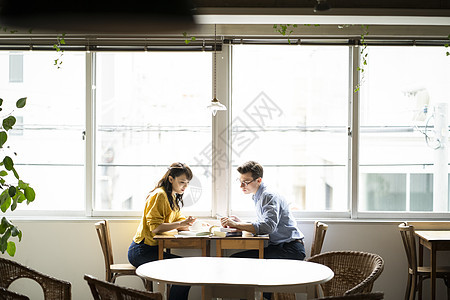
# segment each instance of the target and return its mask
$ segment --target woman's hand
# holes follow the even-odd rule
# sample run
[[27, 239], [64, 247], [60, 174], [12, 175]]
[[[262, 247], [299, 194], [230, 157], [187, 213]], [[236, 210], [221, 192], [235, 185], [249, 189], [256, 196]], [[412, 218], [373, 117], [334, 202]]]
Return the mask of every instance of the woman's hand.
[[181, 230], [189, 230], [188, 227], [193, 225], [192, 224], [196, 221], [196, 218], [192, 217], [193, 216], [188, 216], [185, 220], [181, 221], [180, 224], [179, 229], [184, 228]]

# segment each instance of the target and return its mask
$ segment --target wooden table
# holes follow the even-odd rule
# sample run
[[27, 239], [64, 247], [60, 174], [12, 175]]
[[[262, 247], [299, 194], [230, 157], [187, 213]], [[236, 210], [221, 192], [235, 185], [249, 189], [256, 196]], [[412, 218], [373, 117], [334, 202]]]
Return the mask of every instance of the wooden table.
[[137, 268], [136, 273], [141, 277], [164, 284], [158, 284], [158, 290], [166, 297], [165, 284], [171, 284], [197, 286], [205, 287], [205, 299], [210, 299], [214, 297], [250, 299], [259, 299], [262, 292], [305, 293], [305, 287], [311, 287], [331, 280], [334, 275], [333, 271], [325, 265], [310, 262], [294, 260], [273, 259], [232, 258], [226, 257], [188, 257], [154, 261], [144, 264]]
[[223, 257], [223, 250], [228, 249], [242, 249], [246, 250], [253, 249], [259, 250], [259, 258], [263, 259], [264, 255], [264, 242], [269, 240], [269, 236], [253, 236], [252, 234], [244, 232], [242, 237], [223, 237], [212, 236], [211, 239], [216, 241], [216, 257]]
[[202, 256], [210, 256], [210, 239], [208, 236], [188, 237], [176, 237], [173, 235], [155, 235], [154, 238], [158, 243], [158, 257], [160, 260], [163, 259], [163, 252], [165, 248], [170, 249], [174, 248], [195, 249], [201, 249], [202, 253]]
[[423, 266], [423, 246], [430, 250], [430, 260], [431, 274], [430, 278], [431, 290], [431, 299], [434, 300], [436, 299], [436, 275], [437, 255], [437, 251], [450, 251], [450, 230], [419, 230], [415, 232], [419, 239], [419, 266]]

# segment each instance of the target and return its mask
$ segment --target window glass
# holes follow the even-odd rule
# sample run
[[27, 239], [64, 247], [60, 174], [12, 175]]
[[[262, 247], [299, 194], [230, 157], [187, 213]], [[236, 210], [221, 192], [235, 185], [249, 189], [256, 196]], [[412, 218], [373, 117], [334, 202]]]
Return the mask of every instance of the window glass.
[[[448, 148], [447, 144], [448, 134], [448, 87], [450, 83], [450, 60], [446, 56], [444, 47], [368, 47], [368, 64], [365, 68], [361, 88], [360, 167], [360, 209], [368, 211], [448, 211]], [[387, 198], [387, 191], [392, 191]]]
[[[36, 200], [30, 205], [18, 205], [17, 210], [69, 210], [80, 211], [85, 209], [85, 178], [84, 174], [85, 146], [83, 139], [83, 133], [85, 126], [85, 53], [66, 52], [61, 59], [63, 63], [59, 69], [53, 64], [57, 55], [54, 51], [48, 52], [6, 52], [0, 52], [0, 96], [4, 101], [2, 113], [3, 118], [13, 110], [17, 121], [9, 135], [8, 141], [11, 151], [18, 153], [14, 158], [16, 168], [22, 180], [29, 183], [36, 191]], [[21, 97], [27, 97], [27, 105], [21, 109], [15, 108], [15, 102]]]
[[96, 193], [95, 210], [142, 210], [147, 195], [154, 187], [172, 162], [182, 162], [188, 164], [192, 169], [194, 176], [184, 197], [185, 210], [211, 211], [211, 153], [209, 149], [211, 141], [211, 115], [206, 108], [211, 99], [211, 53], [199, 53], [149, 52], [147, 53], [97, 53], [96, 71], [97, 143]]
[[[348, 118], [348, 89], [349, 51], [347, 47], [338, 47], [237, 45], [233, 47], [232, 101], [232, 134], [233, 176], [239, 177], [236, 167], [246, 161], [255, 160], [263, 165], [265, 182], [287, 198], [292, 210], [321, 210], [348, 211], [347, 172], [348, 144], [347, 130]], [[232, 210], [253, 210], [253, 201], [243, 201], [244, 197], [237, 182], [232, 186]]]

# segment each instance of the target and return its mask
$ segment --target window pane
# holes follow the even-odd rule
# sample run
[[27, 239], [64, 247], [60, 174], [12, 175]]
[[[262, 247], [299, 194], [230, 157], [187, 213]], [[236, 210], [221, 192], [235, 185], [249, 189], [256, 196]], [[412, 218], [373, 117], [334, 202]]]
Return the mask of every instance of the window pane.
[[[0, 52], [0, 97], [5, 100], [2, 113], [7, 114], [14, 108], [14, 112], [17, 122], [10, 133], [8, 142], [12, 150], [18, 154], [14, 159], [17, 171], [25, 182], [29, 182], [36, 192], [36, 200], [30, 205], [18, 205], [18, 210], [84, 210], [85, 204], [84, 174], [85, 146], [83, 139], [83, 133], [85, 126], [85, 53], [66, 52], [61, 59], [63, 63], [59, 70], [54, 64], [55, 57], [60, 55], [54, 52], [27, 52], [16, 54], [22, 57], [22, 81], [16, 82], [10, 82], [8, 63], [14, 63], [13, 69], [17, 68], [17, 61], [10, 59], [10, 52]], [[27, 105], [21, 109], [15, 108], [15, 102], [21, 97], [27, 97]]]
[[[388, 211], [392, 210], [411, 211], [448, 211], [448, 147], [446, 146], [448, 137], [448, 87], [450, 83], [450, 60], [446, 57], [444, 47], [368, 47], [368, 61], [361, 87], [361, 109], [360, 168], [361, 179], [359, 207], [369, 211], [374, 210]], [[401, 183], [396, 176], [383, 177], [384, 184], [392, 186], [402, 184], [398, 188], [406, 191], [396, 195], [397, 205], [378, 199], [379, 203], [372, 205], [367, 191], [379, 183], [379, 173], [389, 173], [402, 174], [407, 180]]]
[[211, 53], [165, 53], [149, 52], [147, 53], [97, 53], [97, 86], [96, 90], [97, 112], [97, 179], [95, 209], [102, 210], [142, 210], [148, 192], [153, 189], [170, 164], [177, 161], [189, 164], [195, 175], [185, 196], [185, 210], [211, 211], [211, 153], [206, 150], [211, 142], [211, 115], [206, 108], [211, 99]]
[[[347, 143], [348, 105], [348, 82], [349, 56], [347, 47], [277, 46], [260, 46], [239, 45], [233, 47], [232, 148], [234, 169], [243, 162], [255, 159], [265, 167], [265, 181], [289, 200], [292, 210], [348, 210], [347, 191], [347, 167], [348, 147]], [[243, 201], [239, 185], [235, 184], [232, 189], [232, 210], [253, 210], [253, 201]]]

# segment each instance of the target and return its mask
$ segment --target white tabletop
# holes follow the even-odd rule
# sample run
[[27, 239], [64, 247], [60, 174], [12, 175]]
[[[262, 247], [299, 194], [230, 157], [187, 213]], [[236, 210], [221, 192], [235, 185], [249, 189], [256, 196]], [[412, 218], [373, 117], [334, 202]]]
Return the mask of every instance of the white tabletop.
[[311, 285], [323, 283], [333, 278], [334, 274], [331, 269], [323, 265], [315, 263], [295, 260], [273, 259], [261, 259], [218, 257], [186, 257], [160, 260], [147, 263], [137, 268], [136, 273], [141, 276], [155, 281], [173, 284], [188, 285], [213, 286], [242, 286], [254, 288], [260, 291], [294, 291], [300, 287], [306, 285]]

